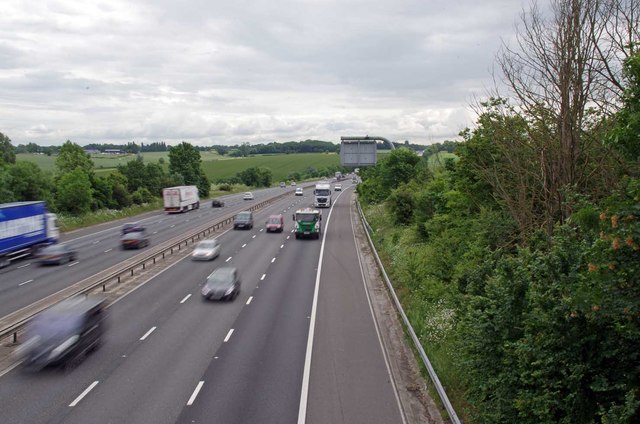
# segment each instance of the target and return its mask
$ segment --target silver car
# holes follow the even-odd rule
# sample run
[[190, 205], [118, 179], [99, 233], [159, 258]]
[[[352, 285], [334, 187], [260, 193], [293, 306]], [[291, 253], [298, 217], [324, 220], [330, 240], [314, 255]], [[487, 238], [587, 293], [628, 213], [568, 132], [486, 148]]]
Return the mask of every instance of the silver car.
[[212, 260], [219, 256], [221, 249], [221, 245], [217, 239], [210, 239], [199, 242], [192, 253], [192, 260]]

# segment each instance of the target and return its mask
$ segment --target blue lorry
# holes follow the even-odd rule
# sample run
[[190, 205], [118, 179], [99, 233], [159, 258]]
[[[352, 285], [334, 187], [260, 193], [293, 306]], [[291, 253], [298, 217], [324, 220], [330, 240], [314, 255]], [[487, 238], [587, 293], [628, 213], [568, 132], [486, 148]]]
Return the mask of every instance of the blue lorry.
[[47, 211], [45, 201], [29, 201], [0, 204], [0, 268], [9, 265], [11, 261], [34, 253], [42, 246], [57, 243], [59, 236], [59, 231], [56, 215]]

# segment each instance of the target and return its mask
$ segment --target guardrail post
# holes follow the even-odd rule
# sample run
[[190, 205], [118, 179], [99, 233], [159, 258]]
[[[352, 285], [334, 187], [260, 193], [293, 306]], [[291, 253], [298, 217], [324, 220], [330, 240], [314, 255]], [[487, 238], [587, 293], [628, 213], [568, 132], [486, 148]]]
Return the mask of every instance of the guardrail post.
[[17, 343], [17, 331], [13, 332], [13, 342], [14, 344]]
[[106, 283], [102, 285], [103, 292], [106, 292]]
[[142, 265], [143, 269], [144, 271], [146, 268], [146, 264], [144, 261]]
[[131, 272], [131, 276], [135, 275], [134, 274], [134, 269], [133, 268], [129, 271]]
[[120, 284], [121, 280], [120, 276], [117, 277], [118, 284]]

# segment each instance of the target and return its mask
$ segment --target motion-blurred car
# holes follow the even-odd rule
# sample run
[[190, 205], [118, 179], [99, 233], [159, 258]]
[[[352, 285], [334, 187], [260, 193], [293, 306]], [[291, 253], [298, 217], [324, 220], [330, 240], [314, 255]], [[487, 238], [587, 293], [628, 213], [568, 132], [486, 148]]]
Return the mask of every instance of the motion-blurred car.
[[145, 227], [141, 224], [137, 222], [132, 222], [134, 223], [124, 223], [121, 229], [121, 234], [123, 235], [132, 232], [136, 232], [145, 231]]
[[296, 186], [296, 182], [294, 181], [292, 181], [290, 185], [292, 186]]
[[223, 267], [215, 270], [208, 276], [206, 282], [201, 291], [202, 295], [205, 300], [233, 300], [239, 295], [241, 283], [236, 268], [228, 267]]
[[124, 234], [121, 238], [121, 247], [124, 251], [124, 249], [139, 249], [145, 247], [149, 245], [149, 238], [145, 230], [141, 231], [135, 231]]
[[52, 265], [50, 264], [60, 265], [66, 262], [71, 262], [75, 260], [77, 256], [77, 252], [66, 245], [60, 244], [54, 244], [42, 248], [36, 255], [39, 264], [44, 265]]
[[342, 191], [342, 185], [340, 184], [335, 184], [334, 187], [334, 191]]
[[282, 188], [285, 188], [286, 187], [286, 183], [284, 182], [280, 182], [279, 186]]
[[252, 192], [245, 192], [243, 195], [243, 200], [254, 200], [254, 196]]
[[22, 364], [25, 369], [31, 371], [36, 371], [48, 366], [58, 366], [70, 368], [76, 365], [87, 354], [97, 349], [101, 344], [104, 330], [106, 302], [104, 298], [93, 296], [77, 296], [63, 301], [40, 313], [30, 322], [25, 331], [26, 340], [14, 353], [23, 360]]
[[284, 219], [282, 214], [276, 214], [269, 216], [266, 222], [266, 232], [283, 232], [284, 228]]
[[302, 187], [297, 187], [299, 188], [296, 188], [295, 192], [295, 196], [303, 196], [303, 191]]
[[221, 249], [221, 245], [217, 239], [207, 239], [209, 240], [204, 240], [198, 243], [192, 253], [192, 260], [212, 260], [219, 256]]
[[244, 229], [253, 229], [253, 213], [250, 211], [242, 211], [234, 216], [234, 230], [239, 228]]
[[212, 199], [211, 206], [214, 207], [224, 207], [224, 201], [223, 201], [219, 199]]

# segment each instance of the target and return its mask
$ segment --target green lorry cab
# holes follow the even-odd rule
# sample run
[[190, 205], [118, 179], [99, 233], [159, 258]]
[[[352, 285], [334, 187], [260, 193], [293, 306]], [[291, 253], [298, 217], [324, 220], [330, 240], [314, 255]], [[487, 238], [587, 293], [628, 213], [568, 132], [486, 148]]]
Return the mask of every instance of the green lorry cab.
[[308, 208], [297, 210], [293, 215], [295, 237], [298, 239], [308, 237], [318, 239], [320, 238], [321, 230], [321, 223], [322, 217], [319, 210]]

